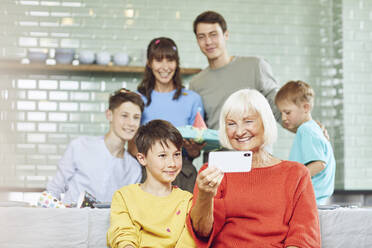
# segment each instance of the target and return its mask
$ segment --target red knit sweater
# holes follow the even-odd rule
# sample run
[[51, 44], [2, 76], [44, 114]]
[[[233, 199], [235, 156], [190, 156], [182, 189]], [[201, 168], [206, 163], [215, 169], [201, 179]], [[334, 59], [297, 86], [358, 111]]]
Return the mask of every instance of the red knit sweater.
[[[231, 247], [260, 248], [296, 246], [303, 248], [316, 248], [321, 247], [320, 240], [320, 232], [318, 215], [314, 193], [309, 172], [304, 165], [296, 162], [284, 161], [273, 166], [261, 168], [254, 168], [251, 172], [237, 173], [225, 173], [223, 180], [214, 199], [214, 224], [209, 240], [199, 239], [193, 231], [189, 216], [187, 221], [188, 227], [194, 238], [198, 247], [205, 247], [226, 248]], [[194, 191], [194, 206], [198, 193], [198, 188], [196, 184]], [[206, 163], [200, 170], [207, 168]]]

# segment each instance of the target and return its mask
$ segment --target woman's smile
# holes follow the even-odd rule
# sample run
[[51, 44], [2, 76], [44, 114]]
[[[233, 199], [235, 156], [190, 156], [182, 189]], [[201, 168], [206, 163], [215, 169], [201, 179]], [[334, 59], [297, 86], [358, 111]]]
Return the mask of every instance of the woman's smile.
[[230, 113], [226, 118], [226, 133], [230, 141], [231, 147], [237, 150], [246, 151], [250, 150], [253, 151], [259, 149], [263, 145], [264, 141], [263, 134], [264, 136], [264, 130], [261, 118], [255, 111], [249, 110], [242, 114], [240, 113]]
[[249, 141], [253, 136], [249, 136], [251, 137], [237, 138], [236, 139], [237, 141], [241, 143], [244, 143]]

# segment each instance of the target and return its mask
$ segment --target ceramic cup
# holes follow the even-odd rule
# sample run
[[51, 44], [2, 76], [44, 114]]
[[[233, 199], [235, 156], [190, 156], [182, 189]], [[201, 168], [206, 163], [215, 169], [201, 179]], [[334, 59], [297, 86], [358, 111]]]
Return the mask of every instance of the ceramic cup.
[[102, 52], [98, 52], [96, 55], [96, 63], [100, 65], [107, 65], [109, 64], [111, 60], [111, 56], [109, 52], [103, 51]]
[[75, 49], [69, 48], [57, 48], [55, 51], [55, 58], [57, 63], [62, 64], [71, 64], [74, 58], [75, 53]]
[[79, 52], [79, 54], [78, 58], [80, 63], [83, 64], [90, 64], [94, 63], [95, 57], [95, 53], [93, 51], [87, 50], [83, 50]]
[[130, 58], [128, 54], [123, 52], [119, 52], [121, 53], [116, 53], [113, 57], [113, 61], [115, 65], [121, 66], [125, 66], [129, 64]]
[[48, 57], [48, 50], [46, 49], [40, 49], [36, 48], [34, 49], [29, 49], [27, 52], [27, 58], [31, 61], [29, 62], [33, 62], [40, 63], [45, 62]]

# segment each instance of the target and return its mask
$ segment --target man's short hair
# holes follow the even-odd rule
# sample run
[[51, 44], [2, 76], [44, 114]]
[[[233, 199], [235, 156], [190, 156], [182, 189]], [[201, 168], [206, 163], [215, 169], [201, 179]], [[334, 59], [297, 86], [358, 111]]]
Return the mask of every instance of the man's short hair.
[[223, 17], [223, 16], [216, 12], [212, 11], [206, 11], [197, 16], [193, 23], [193, 30], [196, 35], [196, 33], [197, 25], [200, 23], [207, 23], [211, 24], [218, 23], [224, 34], [227, 29], [227, 25], [225, 20]]
[[109, 110], [113, 111], [114, 110], [119, 107], [124, 103], [126, 102], [130, 102], [136, 105], [140, 108], [141, 112], [141, 114], [144, 110], [144, 103], [140, 95], [124, 88], [121, 88], [110, 95], [109, 100]]
[[156, 142], [160, 142], [164, 146], [169, 147], [168, 142], [172, 142], [176, 147], [177, 149], [181, 150], [183, 142], [183, 138], [178, 129], [173, 126], [170, 122], [164, 120], [160, 120], [156, 119], [158, 120], [153, 120], [144, 125], [139, 128], [137, 133], [135, 137], [135, 143], [137, 147], [139, 153], [146, 155], [149, 150]]
[[275, 99], [275, 103], [277, 104], [280, 102], [284, 101], [288, 101], [293, 103], [299, 106], [302, 103], [309, 103], [311, 107], [311, 109], [314, 105], [314, 100], [315, 94], [311, 86], [306, 83], [302, 81], [298, 80], [299, 81], [290, 81], [280, 88], [280, 89], [277, 93]]
[[267, 100], [261, 93], [256, 90], [252, 89], [242, 89], [235, 92], [229, 96], [222, 107], [219, 122], [220, 129], [219, 130], [220, 141], [221, 145], [229, 149], [233, 149], [227, 135], [226, 130], [226, 118], [229, 114], [234, 113], [238, 113], [239, 115], [243, 115], [247, 112], [252, 111], [256, 112], [261, 118], [264, 130], [264, 143], [262, 147], [266, 146], [271, 145], [276, 141], [277, 137], [277, 128], [276, 121], [271, 108]]

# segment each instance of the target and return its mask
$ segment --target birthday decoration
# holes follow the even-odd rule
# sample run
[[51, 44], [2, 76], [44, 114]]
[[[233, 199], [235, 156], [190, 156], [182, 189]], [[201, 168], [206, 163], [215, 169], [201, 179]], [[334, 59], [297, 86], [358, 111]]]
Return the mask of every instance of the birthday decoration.
[[188, 125], [180, 127], [177, 128], [185, 139], [191, 139], [198, 143], [201, 143], [206, 142], [206, 146], [202, 149], [207, 151], [214, 150], [220, 148], [219, 138], [217, 130], [209, 129], [207, 127], [200, 113], [201, 112], [198, 112], [195, 118], [193, 125]]

